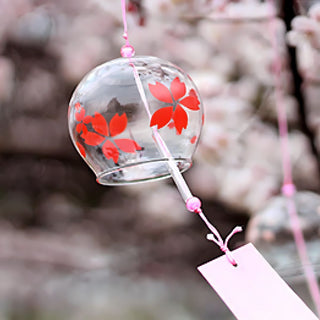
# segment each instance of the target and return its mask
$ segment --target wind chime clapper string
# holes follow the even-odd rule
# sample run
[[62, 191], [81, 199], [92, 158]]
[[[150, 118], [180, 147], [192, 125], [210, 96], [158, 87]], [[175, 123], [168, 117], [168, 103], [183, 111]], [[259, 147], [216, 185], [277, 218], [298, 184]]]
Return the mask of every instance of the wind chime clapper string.
[[[286, 109], [283, 100], [283, 96], [281, 80], [281, 76], [282, 64], [277, 41], [276, 16], [272, 16], [269, 21], [269, 26], [273, 48], [275, 55], [274, 61], [275, 65], [274, 74], [276, 101], [278, 120], [278, 124], [281, 148], [281, 152], [283, 172], [283, 185], [281, 190], [286, 199], [287, 208], [291, 225], [293, 235], [299, 257], [306, 280], [310, 294], [317, 312], [318, 316], [320, 316], [320, 291], [316, 275], [311, 263], [308, 253], [306, 244], [302, 230], [294, 197], [296, 193], [296, 188], [292, 178], [292, 169], [289, 150], [288, 127], [286, 112]], [[268, 0], [271, 5], [276, 8], [274, 0]]]
[[[218, 245], [221, 250], [226, 256], [228, 261], [235, 267], [238, 265], [231, 252], [228, 247], [228, 243], [232, 236], [237, 233], [242, 232], [242, 227], [236, 226], [224, 240], [223, 239], [217, 229], [209, 222], [201, 208], [201, 203], [200, 199], [194, 196], [191, 192], [187, 184], [175, 162], [165, 142], [162, 138], [158, 130], [154, 127], [152, 127], [152, 137], [161, 155], [163, 155], [167, 160], [168, 171], [169, 171], [186, 205], [187, 210], [198, 214], [201, 219], [212, 233], [207, 235], [207, 239]], [[129, 40], [126, 16], [126, 0], [121, 0], [123, 23], [124, 28], [123, 37], [125, 40], [125, 45], [121, 48], [120, 53], [123, 58], [128, 58], [130, 66], [132, 67], [134, 77], [142, 102], [150, 120], [151, 118], [151, 114], [149, 106], [139, 74], [131, 58], [135, 55], [135, 51]]]

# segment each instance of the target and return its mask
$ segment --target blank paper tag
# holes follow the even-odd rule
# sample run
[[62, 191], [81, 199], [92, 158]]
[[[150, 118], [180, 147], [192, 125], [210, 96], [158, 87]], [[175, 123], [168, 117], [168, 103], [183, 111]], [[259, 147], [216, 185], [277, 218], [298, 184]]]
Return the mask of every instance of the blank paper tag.
[[238, 264], [237, 267], [232, 266], [224, 256], [218, 258], [197, 268], [205, 278], [239, 320], [268, 320], [272, 319], [283, 320], [319, 320], [303, 302], [281, 278], [256, 249], [252, 244], [248, 244], [232, 252], [233, 255]]

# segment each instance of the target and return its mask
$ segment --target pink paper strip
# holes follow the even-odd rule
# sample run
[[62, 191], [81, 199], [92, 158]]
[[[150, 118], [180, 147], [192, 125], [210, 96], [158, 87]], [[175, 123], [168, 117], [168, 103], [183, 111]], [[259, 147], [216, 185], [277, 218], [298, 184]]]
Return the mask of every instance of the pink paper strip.
[[283, 320], [319, 320], [305, 304], [282, 279], [257, 250], [252, 244], [248, 244], [232, 252], [232, 253], [238, 264], [237, 267], [232, 266], [225, 256], [220, 257], [197, 268], [200, 272], [222, 299], [233, 313], [240, 320], [268, 320], [272, 319]]

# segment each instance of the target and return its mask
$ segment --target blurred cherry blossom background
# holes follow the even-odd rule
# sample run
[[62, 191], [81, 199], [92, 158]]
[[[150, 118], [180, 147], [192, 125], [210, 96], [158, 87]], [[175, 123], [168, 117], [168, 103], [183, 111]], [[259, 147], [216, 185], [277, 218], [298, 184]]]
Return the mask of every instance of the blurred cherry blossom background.
[[[220, 255], [219, 250], [205, 239], [206, 229], [199, 219], [186, 211], [175, 186], [170, 180], [126, 187], [104, 187], [97, 184], [94, 176], [77, 154], [69, 138], [67, 124], [68, 103], [75, 86], [88, 71], [99, 64], [119, 57], [119, 50], [123, 44], [120, 0], [0, 0], [0, 297], [0, 320], [99, 319], [184, 319], [235, 319], [196, 270], [197, 266]], [[234, 1], [222, 0], [131, 0], [129, 4], [129, 35], [138, 55], [153, 55], [177, 64], [189, 73], [199, 88], [205, 108], [205, 123], [192, 168], [185, 175], [193, 192], [203, 200], [206, 214], [224, 236], [236, 225], [243, 225], [246, 232], [231, 239], [231, 249], [251, 240], [276, 269], [312, 308], [311, 302], [303, 281], [292, 238], [284, 202], [281, 196], [282, 176], [281, 156], [277, 128], [274, 72], [279, 67], [275, 62], [278, 53], [281, 64], [281, 87], [289, 124], [293, 177], [298, 190], [296, 199], [312, 262], [320, 275], [320, 158], [320, 5], [318, 1], [272, 3], [253, 0]], [[294, 3], [293, 16], [288, 16], [285, 9]], [[273, 15], [278, 15], [275, 21], [276, 35], [270, 26]], [[271, 46], [274, 35], [277, 40], [278, 52]]]

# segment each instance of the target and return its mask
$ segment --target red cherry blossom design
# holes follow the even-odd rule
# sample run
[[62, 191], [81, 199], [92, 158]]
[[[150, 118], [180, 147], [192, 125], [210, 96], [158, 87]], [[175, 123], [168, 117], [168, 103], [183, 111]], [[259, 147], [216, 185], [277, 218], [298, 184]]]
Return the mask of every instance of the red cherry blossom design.
[[108, 140], [103, 144], [102, 149], [102, 151], [106, 158], [109, 159], [113, 159], [113, 160], [116, 164], [118, 161], [119, 155], [119, 151], [115, 145], [109, 140]]
[[188, 116], [185, 110], [179, 105], [177, 105], [176, 109], [173, 115], [173, 119], [177, 133], [180, 135], [182, 133], [182, 129], [186, 129], [187, 128], [188, 120]]
[[180, 80], [177, 76], [172, 82], [170, 86], [171, 91], [174, 99], [177, 100], [178, 100], [186, 94], [186, 87], [184, 83], [180, 81]]
[[78, 123], [76, 127], [76, 131], [79, 133], [81, 133], [81, 132], [83, 129], [84, 124], [81, 122], [82, 123]]
[[193, 136], [190, 140], [191, 145], [192, 144], [196, 144], [195, 143], [197, 140], [197, 136]]
[[81, 155], [85, 158], [86, 156], [86, 152], [84, 146], [78, 142], [76, 142], [76, 144], [79, 150]]
[[[186, 85], [177, 77], [170, 83], [170, 90], [164, 85], [157, 81], [155, 84], [149, 84], [149, 89], [152, 95], [157, 99], [165, 103], [169, 103], [169, 106], [164, 107], [154, 112], [151, 118], [150, 125], [152, 127], [156, 125], [159, 130], [168, 124], [169, 128], [175, 127], [178, 135], [182, 134], [182, 130], [187, 128], [188, 124], [188, 115], [184, 108], [195, 111], [200, 110], [200, 102], [194, 89], [190, 90], [186, 97]], [[169, 121], [173, 120], [173, 122]]]
[[120, 116], [117, 114], [111, 119], [110, 124], [110, 134], [112, 137], [120, 134], [126, 129], [127, 123], [127, 117], [125, 113], [124, 113]]
[[89, 124], [91, 122], [93, 129], [98, 133], [105, 136], [109, 136], [109, 131], [108, 127], [107, 122], [103, 116], [99, 113], [94, 113], [96, 114], [92, 117], [86, 117], [84, 120], [85, 124], [88, 121]]
[[[74, 107], [76, 111], [74, 115], [76, 120], [77, 121], [81, 122], [76, 125], [76, 131], [79, 133], [81, 133], [83, 129], [84, 125], [83, 122], [82, 122], [85, 116], [85, 109], [81, 106], [80, 102], [76, 103]], [[81, 155], [85, 158], [86, 156], [86, 152], [84, 147], [80, 142], [76, 142], [76, 145]], [[69, 106], [68, 115], [69, 118], [70, 116], [71, 110], [71, 106]]]
[[85, 115], [85, 110], [81, 105], [79, 102], [75, 104], [76, 114], [75, 112], [75, 117], [78, 122], [79, 120], [79, 122], [83, 120]]
[[173, 100], [170, 92], [166, 86], [158, 82], [157, 81], [155, 85], [151, 84], [149, 84], [149, 89], [152, 95], [159, 100], [163, 102], [169, 103], [173, 103]]
[[[108, 124], [105, 118], [99, 113], [95, 113], [94, 116], [85, 116], [85, 109], [78, 102], [75, 106], [76, 111], [75, 116], [76, 120], [80, 122], [76, 125], [76, 131], [79, 133], [85, 144], [92, 146], [97, 146], [102, 144], [102, 152], [107, 159], [112, 159], [116, 163], [118, 162], [120, 151], [127, 153], [134, 153], [141, 148], [138, 143], [130, 139], [114, 139], [112, 138], [124, 132], [127, 126], [127, 117], [125, 113], [120, 116], [117, 112]], [[77, 141], [77, 146], [81, 154], [85, 157], [86, 155], [84, 146]], [[93, 131], [89, 131], [87, 125], [91, 125]]]
[[172, 119], [173, 115], [173, 106], [168, 106], [170, 107], [165, 107], [158, 110], [154, 113], [151, 119], [150, 124], [151, 127], [155, 125], [157, 125], [159, 129], [163, 127], [168, 124], [168, 122]]
[[94, 132], [88, 130], [88, 129], [84, 124], [81, 136], [84, 140], [85, 143], [91, 146], [96, 146], [102, 143], [105, 139], [105, 137], [98, 134]]

